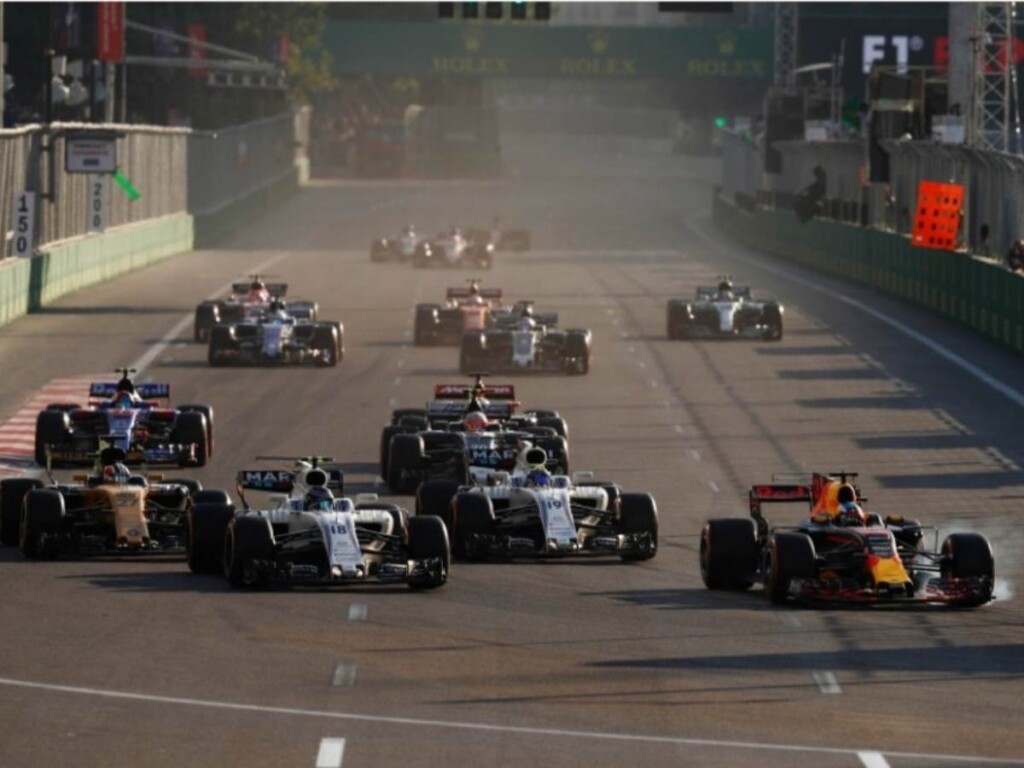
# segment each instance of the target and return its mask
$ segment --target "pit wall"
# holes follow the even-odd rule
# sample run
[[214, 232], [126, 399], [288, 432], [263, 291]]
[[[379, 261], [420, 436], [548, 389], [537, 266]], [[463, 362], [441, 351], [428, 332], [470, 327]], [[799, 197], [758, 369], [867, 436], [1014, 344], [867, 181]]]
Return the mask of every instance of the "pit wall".
[[863, 227], [816, 220], [801, 225], [793, 211], [741, 210], [716, 194], [713, 203], [713, 219], [719, 228], [745, 245], [834, 276], [864, 284], [952, 319], [1019, 353], [1024, 353], [1024, 278], [994, 263], [964, 253], [915, 248], [908, 237]]

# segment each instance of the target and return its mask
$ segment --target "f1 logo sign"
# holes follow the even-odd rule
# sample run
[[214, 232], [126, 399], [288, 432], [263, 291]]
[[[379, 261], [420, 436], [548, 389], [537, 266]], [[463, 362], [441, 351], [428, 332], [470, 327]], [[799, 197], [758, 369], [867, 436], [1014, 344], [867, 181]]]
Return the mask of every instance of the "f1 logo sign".
[[877, 62], [884, 62], [887, 58], [887, 52], [890, 47], [895, 53], [897, 71], [902, 74], [908, 70], [910, 51], [918, 52], [924, 48], [924, 40], [919, 36], [894, 35], [889, 37], [882, 35], [865, 35], [862, 42], [862, 70], [864, 74], [869, 74], [873, 64]]

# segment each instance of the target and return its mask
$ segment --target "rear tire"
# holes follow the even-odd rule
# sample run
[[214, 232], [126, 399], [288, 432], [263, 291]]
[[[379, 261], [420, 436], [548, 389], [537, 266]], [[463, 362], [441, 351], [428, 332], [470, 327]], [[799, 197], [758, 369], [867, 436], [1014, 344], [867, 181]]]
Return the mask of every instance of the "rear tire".
[[460, 484], [451, 480], [439, 479], [422, 481], [417, 489], [415, 513], [417, 517], [422, 516], [435, 516], [442, 520], [450, 536], [454, 536], [452, 502], [458, 492]]
[[415, 492], [420, 480], [420, 471], [424, 454], [423, 440], [419, 435], [411, 434], [396, 434], [392, 439], [389, 452], [387, 483], [392, 491], [399, 494], [410, 494]]
[[47, 410], [39, 413], [37, 417], [35, 436], [34, 458], [37, 464], [42, 467], [46, 467], [46, 445], [59, 445], [65, 442], [70, 433], [70, 419], [66, 412], [51, 410]]
[[417, 305], [415, 314], [414, 327], [414, 345], [419, 346], [431, 346], [437, 344], [436, 332], [437, 322], [436, 324], [435, 313], [439, 306], [430, 304], [428, 305]]
[[338, 324], [332, 323], [318, 326], [314, 328], [310, 346], [320, 353], [318, 363], [324, 367], [335, 367], [340, 361], [339, 351], [341, 347], [340, 328]]
[[451, 554], [448, 534], [444, 524], [440, 518], [433, 516], [418, 516], [408, 519], [408, 537], [410, 557], [415, 560], [431, 559], [438, 558], [442, 560], [443, 566], [440, 574], [435, 578], [408, 583], [411, 589], [433, 589], [446, 584], [451, 565]]
[[658, 539], [658, 516], [655, 502], [651, 494], [641, 493], [625, 493], [619, 498], [620, 518], [620, 532], [624, 534], [648, 534], [648, 545], [642, 549], [622, 554], [621, 559], [626, 562], [635, 562], [653, 559], [657, 553]]
[[19, 478], [0, 481], [0, 544], [11, 546], [18, 546], [20, 541], [20, 530], [23, 506], [25, 499], [29, 492], [43, 488], [43, 484], [40, 480]]
[[177, 421], [171, 433], [170, 442], [185, 445], [194, 445], [194, 461], [183, 460], [178, 463], [180, 467], [203, 467], [207, 464], [209, 440], [205, 416], [201, 413], [194, 411], [186, 411], [178, 415]]
[[783, 338], [783, 310], [780, 304], [768, 304], [764, 306], [762, 314], [762, 321], [766, 328], [763, 337], [764, 340], [773, 341], [781, 341]]
[[566, 337], [564, 353], [565, 357], [565, 372], [572, 375], [585, 375], [589, 372], [591, 361], [591, 352], [590, 335], [586, 332], [569, 332]]
[[700, 568], [702, 580], [706, 588], [714, 590], [745, 591], [751, 587], [755, 578], [757, 566], [757, 549], [756, 526], [752, 519], [741, 518], [709, 519], [702, 529], [700, 544]]
[[[186, 541], [188, 567], [194, 573], [217, 573], [221, 570], [226, 530], [235, 515], [235, 508], [232, 504], [198, 500], [186, 516], [187, 534]], [[199, 495], [218, 493], [215, 491], [204, 491]]]
[[178, 409], [181, 412], [192, 411], [202, 413], [206, 420], [207, 436], [208, 440], [207, 453], [207, 457], [212, 457], [214, 450], [214, 412], [212, 406], [201, 404], [180, 405]]
[[210, 366], [222, 366], [228, 364], [224, 356], [225, 351], [233, 349], [235, 345], [232, 333], [232, 327], [225, 325], [217, 325], [212, 328], [209, 335], [208, 362]]
[[453, 501], [455, 534], [453, 538], [452, 550], [455, 557], [470, 560], [484, 560], [487, 552], [471, 543], [477, 535], [489, 536], [494, 534], [495, 520], [491, 499], [482, 493], [459, 493]]
[[465, 374], [470, 374], [488, 367], [486, 363], [486, 349], [484, 336], [479, 333], [467, 333], [462, 336], [460, 344], [460, 354], [459, 359], [460, 371]]
[[194, 341], [200, 343], [208, 341], [210, 337], [212, 329], [220, 322], [218, 306], [213, 302], [209, 302], [198, 305], [195, 310], [194, 327]]

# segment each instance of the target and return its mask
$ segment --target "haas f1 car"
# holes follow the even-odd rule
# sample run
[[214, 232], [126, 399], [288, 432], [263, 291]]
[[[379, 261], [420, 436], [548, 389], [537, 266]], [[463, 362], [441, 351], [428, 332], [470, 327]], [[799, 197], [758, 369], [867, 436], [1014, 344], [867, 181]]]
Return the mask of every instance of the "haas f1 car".
[[667, 304], [667, 335], [669, 339], [756, 339], [777, 341], [783, 338], [783, 307], [776, 301], [760, 301], [752, 299], [750, 287], [733, 285], [730, 279], [724, 277], [717, 286], [697, 287], [695, 301], [672, 299]]
[[589, 472], [575, 473], [573, 477], [551, 474], [547, 469], [549, 462], [545, 450], [526, 442], [521, 449], [511, 472], [493, 471], [483, 484], [459, 486], [443, 479], [424, 482], [417, 491], [417, 514], [439, 515], [444, 520], [452, 540], [453, 552], [458, 557], [469, 559], [591, 555], [614, 555], [626, 561], [648, 560], [656, 555], [658, 540], [658, 515], [654, 499], [647, 493], [625, 493], [615, 484], [595, 481]]
[[[259, 275], [252, 275], [249, 281], [236, 282], [232, 286], [231, 293], [226, 299], [204, 301], [196, 307], [194, 319], [194, 341], [202, 343], [209, 341], [213, 329], [216, 325], [239, 323], [256, 314], [269, 308], [271, 301], [285, 299], [288, 287], [287, 283], [267, 283]], [[316, 322], [319, 307], [313, 301], [293, 301], [287, 306], [286, 313], [295, 319]]]
[[117, 447], [125, 453], [125, 463], [136, 465], [204, 466], [213, 449], [213, 409], [208, 405], [182, 405], [174, 409], [161, 403], [170, 399], [170, 385], [161, 383], [134, 384], [130, 377], [133, 369], [118, 369], [122, 376], [118, 382], [93, 382], [90, 387], [88, 404], [51, 404], [37, 416], [35, 438], [35, 460], [42, 466], [71, 466], [92, 464], [102, 447]]
[[275, 300], [269, 309], [240, 323], [215, 326], [211, 332], [208, 354], [209, 365], [216, 366], [239, 364], [272, 365], [277, 364], [293, 365], [312, 364], [327, 367], [334, 367], [342, 360], [344, 352], [343, 329], [341, 323], [328, 321], [312, 322], [295, 319], [278, 306], [281, 302]]
[[[353, 499], [335, 497], [333, 491], [342, 489], [341, 471], [326, 459], [307, 457], [296, 461], [290, 470], [244, 470], [237, 475], [241, 510], [228, 503], [196, 504], [188, 516], [189, 567], [195, 572], [223, 572], [233, 586], [258, 588], [279, 585], [337, 586], [374, 583], [403, 583], [414, 589], [432, 589], [446, 584], [450, 563], [449, 543], [443, 522], [436, 517], [413, 518], [399, 506], [380, 502], [375, 494], [359, 494]], [[270, 492], [268, 505], [253, 509], [245, 498], [245, 490]]]
[[[851, 472], [799, 478], [777, 478], [770, 484], [753, 486], [750, 492], [750, 518], [724, 518], [708, 520], [701, 533], [700, 565], [703, 581], [709, 589], [744, 590], [760, 581], [769, 600], [777, 605], [791, 601], [871, 604], [921, 602], [974, 608], [993, 600], [994, 562], [991, 546], [984, 536], [976, 533], [951, 533], [938, 548], [938, 530], [898, 515], [882, 517], [864, 512]], [[764, 504], [809, 503], [811, 516], [795, 525], [775, 526], [762, 515]]]
[[165, 481], [162, 476], [132, 474], [124, 463], [125, 453], [119, 448], [107, 448], [101, 451], [93, 474], [75, 476], [74, 482], [45, 485], [38, 479], [11, 479], [0, 481], [0, 537], [3, 543], [20, 545], [25, 556], [35, 559], [69, 556], [106, 555], [180, 554], [185, 552], [186, 515], [194, 503], [218, 496], [202, 490], [198, 481], [187, 479]]

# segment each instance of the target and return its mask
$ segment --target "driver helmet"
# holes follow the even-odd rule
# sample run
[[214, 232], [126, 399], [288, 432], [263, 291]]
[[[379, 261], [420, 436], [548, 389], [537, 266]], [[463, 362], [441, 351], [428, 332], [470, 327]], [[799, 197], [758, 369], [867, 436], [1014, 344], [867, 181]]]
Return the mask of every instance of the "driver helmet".
[[489, 422], [485, 414], [480, 411], [472, 411], [465, 416], [464, 423], [464, 427], [467, 432], [481, 432], [486, 430], [489, 426]]
[[720, 297], [725, 298], [731, 298], [732, 294], [732, 286], [731, 282], [727, 280], [722, 280], [718, 285], [718, 293]]
[[840, 504], [835, 520], [836, 525], [847, 527], [863, 527], [866, 523], [866, 516], [860, 506], [856, 502], [848, 501]]
[[131, 393], [126, 391], [118, 391], [112, 398], [111, 403], [111, 407], [115, 409], [129, 409], [135, 406], [135, 402]]
[[262, 291], [266, 289], [265, 283], [262, 279], [258, 278], [254, 278], [250, 285], [250, 290], [255, 292], [256, 291]]
[[321, 486], [314, 486], [307, 491], [304, 500], [304, 509], [307, 511], [329, 511], [333, 509], [334, 499], [333, 495], [328, 488]]
[[284, 301], [278, 298], [274, 298], [270, 303], [268, 308], [270, 312], [277, 312], [284, 313], [286, 305]]
[[544, 449], [534, 446], [529, 446], [523, 451], [522, 458], [527, 470], [524, 485], [532, 487], [542, 487], [550, 484], [551, 475], [546, 468], [547, 454]]
[[105, 484], [114, 484], [121, 485], [127, 483], [130, 477], [130, 472], [127, 466], [119, 462], [114, 464], [104, 466], [102, 470], [102, 482]]

